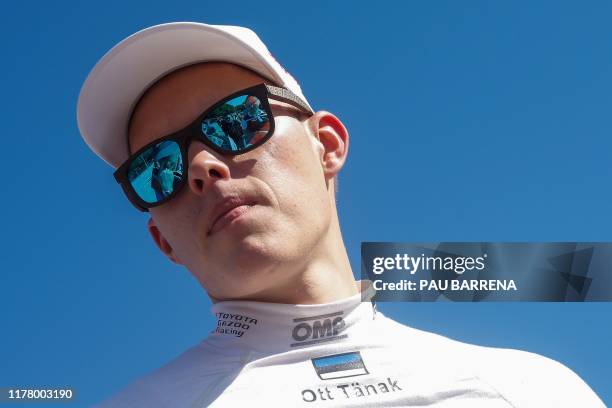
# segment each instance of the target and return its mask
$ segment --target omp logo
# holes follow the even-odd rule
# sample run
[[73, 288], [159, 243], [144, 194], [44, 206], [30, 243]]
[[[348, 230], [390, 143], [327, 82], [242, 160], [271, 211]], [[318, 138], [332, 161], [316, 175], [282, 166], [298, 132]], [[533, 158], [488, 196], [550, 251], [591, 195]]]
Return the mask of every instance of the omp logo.
[[292, 330], [292, 338], [298, 342], [290, 344], [290, 347], [294, 347], [331, 341], [346, 338], [347, 334], [339, 335], [345, 327], [343, 316], [343, 311], [328, 314], [294, 319], [294, 323], [297, 323]]

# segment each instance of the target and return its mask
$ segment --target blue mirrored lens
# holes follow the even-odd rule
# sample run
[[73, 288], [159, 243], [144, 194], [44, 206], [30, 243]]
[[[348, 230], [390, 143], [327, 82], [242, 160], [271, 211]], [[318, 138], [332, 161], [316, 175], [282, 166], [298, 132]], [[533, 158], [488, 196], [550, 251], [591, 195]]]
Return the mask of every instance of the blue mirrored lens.
[[202, 121], [201, 128], [203, 135], [215, 145], [221, 149], [231, 152], [237, 153], [257, 144], [265, 139], [269, 132], [270, 128], [270, 123], [268, 115], [261, 105], [261, 101], [258, 97], [251, 95], [242, 95], [232, 99], [217, 107]]
[[142, 200], [148, 203], [155, 203], [160, 201], [172, 194], [179, 186], [183, 177], [183, 166], [182, 157], [179, 145], [173, 141], [164, 141], [145, 150], [133, 160], [128, 170], [128, 179], [134, 190]]

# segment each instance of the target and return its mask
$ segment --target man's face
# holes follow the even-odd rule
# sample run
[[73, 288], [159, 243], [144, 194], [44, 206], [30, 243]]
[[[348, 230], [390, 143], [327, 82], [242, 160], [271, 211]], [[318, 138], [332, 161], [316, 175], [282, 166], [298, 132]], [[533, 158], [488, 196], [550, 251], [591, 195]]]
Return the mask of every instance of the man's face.
[[[178, 195], [167, 203], [150, 210], [149, 229], [160, 248], [174, 261], [185, 265], [214, 299], [266, 298], [274, 288], [288, 287], [320, 243], [330, 225], [333, 208], [333, 192], [321, 165], [324, 149], [311, 125], [313, 118], [303, 121], [297, 120], [296, 110], [282, 103], [270, 99], [276, 127], [274, 134], [266, 143], [247, 153], [237, 156], [223, 156], [197, 141], [192, 142], [188, 150], [188, 183]], [[183, 128], [218, 100], [234, 92], [266, 81], [252, 71], [227, 63], [201, 63], [176, 71], [157, 82], [141, 99], [134, 113], [129, 131], [130, 148], [133, 152], [154, 140]], [[226, 197], [236, 197], [248, 204], [231, 213], [241, 215], [229, 222], [227, 217], [210, 231], [215, 207]]]

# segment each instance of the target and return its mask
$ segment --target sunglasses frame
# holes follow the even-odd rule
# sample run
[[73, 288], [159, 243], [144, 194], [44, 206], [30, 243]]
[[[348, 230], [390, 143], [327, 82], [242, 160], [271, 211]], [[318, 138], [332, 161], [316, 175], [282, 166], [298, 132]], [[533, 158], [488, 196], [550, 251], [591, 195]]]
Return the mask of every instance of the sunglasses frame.
[[[134, 153], [114, 171], [114, 178], [121, 186], [125, 194], [134, 207], [143, 212], [147, 212], [149, 208], [159, 206], [174, 198], [184, 187], [188, 179], [188, 156], [187, 152], [191, 142], [197, 140], [219, 153], [226, 156], [237, 156], [248, 152], [262, 145], [272, 137], [275, 129], [274, 117], [268, 99], [272, 99], [287, 103], [311, 115], [314, 113], [302, 99], [286, 88], [278, 87], [262, 83], [233, 93], [216, 102], [199, 115], [192, 123], [177, 131], [152, 141]], [[223, 149], [211, 142], [201, 131], [202, 122], [208, 114], [228, 101], [242, 95], [257, 96], [260, 101], [260, 108], [266, 112], [269, 123], [269, 129], [265, 137], [243, 150], [237, 151]], [[129, 181], [128, 172], [133, 160], [152, 147], [166, 141], [172, 141], [178, 144], [183, 164], [183, 172], [181, 180], [171, 194], [154, 203], [149, 203], [143, 200], [136, 192]]]

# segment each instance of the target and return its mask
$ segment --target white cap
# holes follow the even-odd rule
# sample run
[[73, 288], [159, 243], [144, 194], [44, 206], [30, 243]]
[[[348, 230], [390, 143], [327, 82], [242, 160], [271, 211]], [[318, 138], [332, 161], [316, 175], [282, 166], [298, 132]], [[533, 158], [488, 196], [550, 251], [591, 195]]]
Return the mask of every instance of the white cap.
[[256, 72], [280, 86], [284, 86], [308, 103], [295, 79], [275, 60], [265, 45], [254, 32], [247, 28], [234, 26], [210, 25], [192, 22], [175, 22], [150, 27], [135, 33], [118, 43], [99, 60], [86, 79], [81, 89], [77, 106], [77, 120], [79, 129], [84, 140], [95, 153], [113, 167], [117, 167], [129, 157], [127, 135], [129, 117], [136, 103], [148, 87], [167, 74], [177, 69], [197, 62], [210, 61], [224, 61], [243, 66]]

